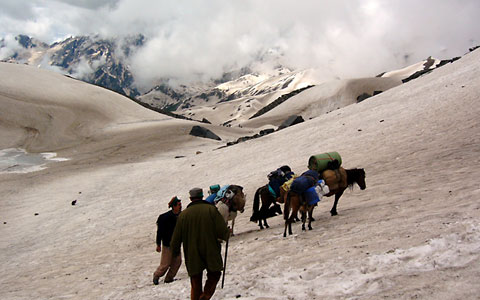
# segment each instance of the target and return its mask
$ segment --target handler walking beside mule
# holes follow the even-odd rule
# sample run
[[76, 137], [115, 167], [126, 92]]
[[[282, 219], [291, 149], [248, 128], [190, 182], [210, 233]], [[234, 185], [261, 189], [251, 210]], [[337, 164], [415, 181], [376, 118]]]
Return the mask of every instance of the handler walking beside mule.
[[[174, 255], [180, 255], [180, 247], [183, 242], [183, 249], [187, 271], [190, 277], [191, 287], [191, 300], [208, 300], [213, 296], [223, 268], [220, 239], [226, 241], [229, 237], [229, 230], [223, 218], [218, 211], [216, 207], [203, 200], [203, 191], [199, 188], [194, 188], [189, 191], [191, 202], [178, 218], [171, 242], [171, 248]], [[207, 269], [207, 279], [202, 290], [202, 284], [203, 270]]]
[[[182, 209], [181, 200], [175, 196], [171, 200], [168, 205], [171, 210], [160, 215], [157, 220], [157, 229], [156, 242], [157, 246], [156, 251], [161, 253], [161, 261], [159, 266], [154, 273], [153, 278], [153, 283], [157, 286], [159, 282], [159, 278], [166, 274], [164, 281], [166, 283], [172, 282], [180, 267], [182, 261], [181, 259], [181, 255], [173, 256], [170, 246], [170, 241], [176, 225], [178, 215], [179, 215]], [[163, 252], [162, 249], [162, 242], [163, 244]]]

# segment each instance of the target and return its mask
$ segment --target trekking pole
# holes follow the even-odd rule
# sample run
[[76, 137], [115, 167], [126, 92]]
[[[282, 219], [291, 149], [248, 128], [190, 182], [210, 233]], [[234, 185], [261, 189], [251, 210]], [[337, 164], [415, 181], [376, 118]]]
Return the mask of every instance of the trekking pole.
[[229, 237], [226, 242], [225, 250], [225, 254], [223, 270], [222, 281], [221, 287], [223, 290], [225, 277], [226, 267], [227, 257], [228, 249]]

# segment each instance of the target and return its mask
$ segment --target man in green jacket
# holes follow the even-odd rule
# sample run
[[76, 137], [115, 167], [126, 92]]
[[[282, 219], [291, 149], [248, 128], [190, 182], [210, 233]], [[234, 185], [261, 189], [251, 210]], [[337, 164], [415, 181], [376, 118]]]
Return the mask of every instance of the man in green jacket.
[[[229, 237], [230, 232], [223, 218], [217, 210], [215, 206], [203, 200], [203, 191], [199, 188], [194, 188], [189, 191], [191, 202], [183, 212], [179, 215], [172, 238], [170, 245], [174, 256], [180, 255], [180, 247], [182, 242], [186, 268], [191, 282], [191, 300], [208, 300], [213, 296], [223, 268], [220, 239], [226, 241]], [[203, 270], [207, 269], [207, 279], [202, 292], [202, 284]]]

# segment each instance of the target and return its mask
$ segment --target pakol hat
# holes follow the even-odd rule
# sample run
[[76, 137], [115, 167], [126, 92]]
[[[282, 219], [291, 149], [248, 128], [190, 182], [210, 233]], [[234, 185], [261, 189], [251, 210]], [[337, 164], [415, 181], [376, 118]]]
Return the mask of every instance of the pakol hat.
[[170, 201], [168, 204], [168, 207], [171, 208], [175, 206], [178, 202], [181, 202], [181, 199], [177, 198], [177, 196], [174, 196]]
[[189, 192], [190, 198], [203, 198], [203, 190], [200, 188], [192, 188]]

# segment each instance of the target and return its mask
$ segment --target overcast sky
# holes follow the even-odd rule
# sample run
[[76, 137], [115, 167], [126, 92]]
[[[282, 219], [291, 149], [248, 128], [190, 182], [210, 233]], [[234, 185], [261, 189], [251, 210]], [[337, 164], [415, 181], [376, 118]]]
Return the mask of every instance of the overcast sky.
[[164, 76], [190, 79], [195, 78], [219, 76], [223, 71], [244, 65], [265, 51], [281, 54], [280, 63], [295, 68], [317, 68], [326, 74], [341, 77], [372, 76], [379, 72], [414, 63], [431, 55], [441, 59], [463, 55], [469, 48], [480, 44], [480, 0], [352, 0], [208, 0], [204, 1], [188, 0], [163, 1], [149, 0], [1, 0], [0, 21], [0, 35], [7, 39], [21, 33], [31, 36], [48, 43], [61, 40], [70, 36], [98, 34], [107, 37], [143, 33], [148, 39], [148, 44], [132, 58], [131, 65], [138, 79], [147, 81]]

